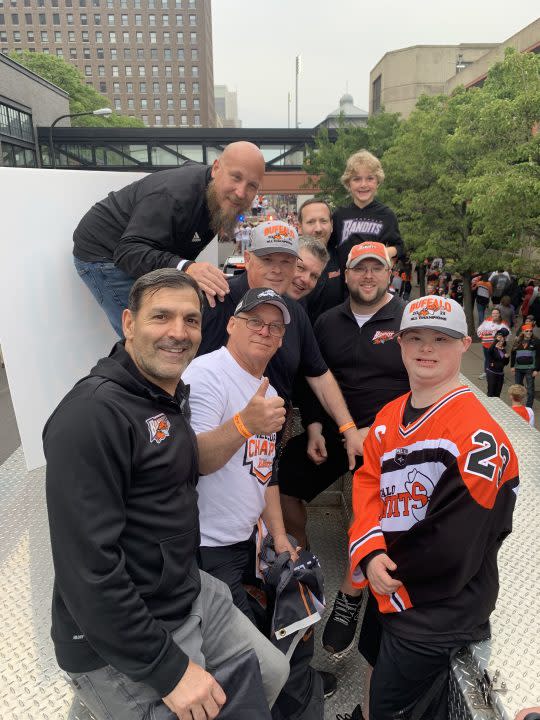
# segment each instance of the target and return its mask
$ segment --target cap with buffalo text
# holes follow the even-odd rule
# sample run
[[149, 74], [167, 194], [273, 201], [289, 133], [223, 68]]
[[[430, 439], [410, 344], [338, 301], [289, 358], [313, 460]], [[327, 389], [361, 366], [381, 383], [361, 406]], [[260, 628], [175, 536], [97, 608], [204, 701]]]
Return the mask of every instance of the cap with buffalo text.
[[270, 304], [278, 307], [281, 311], [283, 316], [284, 324], [290, 324], [290, 315], [284, 299], [282, 296], [270, 288], [263, 287], [261, 288], [254, 288], [247, 291], [238, 304], [234, 312], [235, 316], [242, 312], [247, 312], [263, 304]]
[[433, 295], [429, 295], [410, 301], [405, 307], [402, 318], [399, 333], [411, 330], [429, 329], [434, 330], [454, 338], [462, 338], [468, 336], [468, 331], [466, 317], [462, 306], [454, 300]]
[[370, 258], [378, 260], [387, 267], [391, 267], [391, 263], [388, 256], [387, 250], [385, 245], [381, 243], [373, 241], [369, 241], [360, 244], [354, 245], [348, 255], [346, 266], [347, 269], [351, 269], [358, 265], [362, 260]]
[[268, 221], [259, 224], [251, 230], [250, 236], [250, 240], [247, 250], [258, 256], [281, 252], [290, 254], [298, 258], [298, 235], [296, 229], [292, 226], [286, 223], [279, 221]]

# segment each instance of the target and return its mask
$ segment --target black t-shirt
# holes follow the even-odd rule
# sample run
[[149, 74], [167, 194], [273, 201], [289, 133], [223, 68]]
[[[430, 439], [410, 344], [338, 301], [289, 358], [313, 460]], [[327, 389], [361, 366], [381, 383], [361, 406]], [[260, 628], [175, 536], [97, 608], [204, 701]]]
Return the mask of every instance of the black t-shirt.
[[336, 248], [330, 249], [329, 247], [330, 258], [317, 283], [314, 289], [305, 299], [305, 307], [312, 324], [326, 311], [340, 304], [344, 301], [346, 295], [346, 291], [341, 272]]
[[74, 243], [73, 254], [81, 260], [91, 262], [112, 262], [132, 278], [137, 278], [155, 269], [165, 267], [176, 267], [182, 259], [194, 260], [213, 237], [206, 200], [206, 189], [211, 179], [211, 167], [189, 162], [178, 168], [155, 172], [117, 191], [110, 192], [107, 197], [95, 204], [80, 221], [73, 235]]
[[344, 270], [348, 254], [354, 245], [369, 240], [380, 242], [387, 246], [395, 246], [397, 250], [397, 260], [404, 255], [404, 244], [400, 234], [397, 218], [392, 210], [378, 200], [375, 200], [364, 208], [360, 208], [353, 203], [345, 207], [337, 208], [333, 215], [333, 230], [329, 243], [329, 248], [336, 248], [340, 267]]
[[[266, 373], [271, 384], [285, 401], [291, 401], [293, 383], [297, 373], [307, 377], [317, 377], [322, 375], [329, 369], [323, 359], [318, 346], [307, 314], [298, 302], [284, 296], [292, 320], [286, 327], [286, 332], [281, 346], [269, 362]], [[197, 355], [203, 355], [218, 349], [227, 343], [228, 337], [226, 328], [229, 319], [233, 314], [238, 303], [249, 288], [246, 272], [229, 280], [230, 292], [222, 303], [218, 301], [215, 308], [206, 307], [203, 314], [202, 339]]]

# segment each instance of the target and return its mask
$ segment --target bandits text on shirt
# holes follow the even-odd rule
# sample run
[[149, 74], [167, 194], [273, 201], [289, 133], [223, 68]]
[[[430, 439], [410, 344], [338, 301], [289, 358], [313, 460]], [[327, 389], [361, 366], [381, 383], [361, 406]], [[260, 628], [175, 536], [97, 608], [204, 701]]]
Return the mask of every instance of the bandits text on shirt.
[[383, 222], [381, 221], [358, 219], [344, 220], [342, 234], [339, 243], [341, 244], [347, 240], [352, 234], [368, 234], [377, 237], [381, 234], [383, 227]]

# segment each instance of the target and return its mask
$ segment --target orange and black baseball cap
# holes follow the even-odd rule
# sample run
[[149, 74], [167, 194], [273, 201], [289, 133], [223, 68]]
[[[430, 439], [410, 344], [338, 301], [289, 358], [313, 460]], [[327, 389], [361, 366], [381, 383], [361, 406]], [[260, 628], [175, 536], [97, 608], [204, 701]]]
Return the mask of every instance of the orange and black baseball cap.
[[346, 266], [347, 269], [352, 269], [363, 260], [369, 258], [378, 260], [384, 265], [390, 268], [391, 264], [385, 244], [373, 241], [369, 241], [360, 244], [354, 245], [348, 255]]

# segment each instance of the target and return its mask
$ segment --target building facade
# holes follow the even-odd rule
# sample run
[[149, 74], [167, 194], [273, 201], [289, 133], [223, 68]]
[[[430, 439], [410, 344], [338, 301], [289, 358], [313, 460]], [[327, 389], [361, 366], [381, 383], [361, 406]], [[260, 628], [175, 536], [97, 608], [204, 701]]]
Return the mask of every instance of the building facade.
[[53, 121], [60, 116], [69, 113], [69, 97], [64, 91], [0, 53], [0, 166], [35, 167], [40, 164], [36, 131], [37, 125], [50, 126]]
[[215, 123], [213, 71], [211, 0], [8, 0], [0, 0], [0, 52], [25, 50], [54, 54], [75, 64], [83, 74], [87, 83], [95, 87], [117, 113], [140, 118], [149, 126], [213, 127]]
[[242, 123], [238, 117], [238, 112], [237, 93], [234, 91], [229, 91], [226, 85], [215, 85], [214, 90], [216, 121], [216, 126], [226, 128], [238, 128], [242, 127]]
[[370, 72], [370, 114], [375, 114], [383, 108], [386, 112], [399, 113], [405, 118], [412, 112], [420, 96], [424, 94], [433, 95], [444, 93], [446, 85], [449, 79], [479, 59], [483, 55], [497, 46], [494, 44], [461, 44], [457, 45], [419, 45], [387, 52]]

